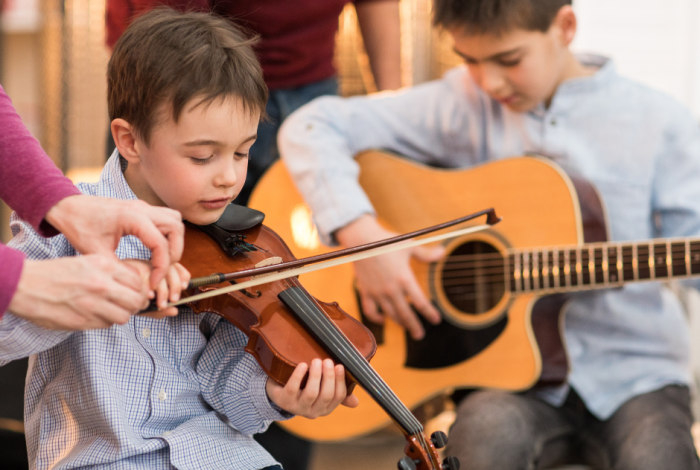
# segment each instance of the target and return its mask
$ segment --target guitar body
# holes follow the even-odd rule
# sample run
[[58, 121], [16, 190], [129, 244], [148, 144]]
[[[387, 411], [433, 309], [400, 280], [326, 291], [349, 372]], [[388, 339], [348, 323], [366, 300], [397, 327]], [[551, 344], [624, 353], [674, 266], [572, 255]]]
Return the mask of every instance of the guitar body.
[[[449, 240], [446, 259], [430, 264], [415, 262], [413, 268], [420, 284], [442, 313], [444, 321], [438, 326], [426, 325], [426, 338], [418, 342], [411, 340], [402, 328], [390, 321], [383, 325], [368, 324], [359, 307], [350, 264], [303, 275], [300, 280], [309, 292], [320, 299], [337, 301], [348, 313], [365, 322], [375, 335], [378, 346], [372, 365], [408, 408], [415, 408], [435, 397], [459, 388], [494, 388], [515, 391], [528, 389], [536, 385], [562, 383], [568, 369], [561, 333], [562, 318], [560, 313], [566, 300], [564, 295], [537, 296], [531, 293], [514, 295], [504, 289], [474, 302], [473, 292], [461, 293], [450, 287], [446, 269], [452, 255], [507, 255], [507, 250], [543, 246], [573, 245], [606, 239], [604, 212], [594, 188], [582, 181], [572, 180], [556, 165], [540, 157], [525, 157], [502, 160], [463, 170], [435, 169], [382, 152], [370, 151], [356, 157], [361, 168], [360, 182], [370, 199], [382, 224], [400, 234], [447, 221], [492, 206], [503, 220], [492, 229]], [[310, 218], [310, 212], [281, 163], [276, 163], [265, 175], [252, 195], [250, 206], [266, 213], [266, 223], [286, 241], [297, 259], [331, 251], [320, 243]], [[350, 439], [377, 430], [389, 424], [389, 417], [363, 390], [355, 389], [361, 405], [354, 409], [340, 407], [330, 415], [313, 420], [298, 417], [280, 424], [293, 433], [310, 440], [331, 441]]]

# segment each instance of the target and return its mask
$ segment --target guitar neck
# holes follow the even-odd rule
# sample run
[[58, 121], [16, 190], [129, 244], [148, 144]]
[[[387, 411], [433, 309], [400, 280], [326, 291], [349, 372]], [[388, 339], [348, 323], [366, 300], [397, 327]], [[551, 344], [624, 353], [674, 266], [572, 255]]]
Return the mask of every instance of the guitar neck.
[[530, 292], [543, 294], [618, 287], [630, 282], [637, 282], [695, 277], [700, 275], [700, 239], [655, 239], [641, 242], [593, 243], [574, 246], [551, 247], [511, 250], [505, 261], [505, 272], [506, 280], [511, 292], [516, 293]]

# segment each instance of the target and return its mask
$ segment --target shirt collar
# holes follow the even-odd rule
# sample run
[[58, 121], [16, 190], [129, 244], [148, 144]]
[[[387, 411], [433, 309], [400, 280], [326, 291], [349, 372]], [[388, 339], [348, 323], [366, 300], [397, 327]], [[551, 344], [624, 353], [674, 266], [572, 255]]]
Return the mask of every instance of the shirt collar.
[[527, 112], [529, 115], [541, 119], [553, 110], [562, 111], [568, 108], [567, 103], [576, 101], [568, 98], [583, 92], [590, 92], [602, 88], [611, 82], [617, 75], [612, 59], [597, 55], [591, 54], [577, 54], [576, 57], [583, 65], [599, 68], [594, 74], [588, 76], [578, 77], [567, 80], [560, 84], [556, 90], [549, 108], [545, 108], [544, 103], [540, 103], [534, 108]]
[[616, 77], [616, 71], [612, 59], [597, 55], [591, 54], [579, 54], [575, 56], [583, 65], [599, 69], [592, 75], [574, 78], [567, 80], [560, 84], [555, 94], [572, 92], [573, 91], [590, 90], [602, 87], [606, 85]]
[[126, 161], [119, 155], [118, 150], [115, 150], [107, 162], [100, 176], [97, 189], [97, 196], [110, 197], [125, 200], [134, 200], [138, 199], [135, 194], [129, 186], [124, 176], [123, 172], [126, 167]]

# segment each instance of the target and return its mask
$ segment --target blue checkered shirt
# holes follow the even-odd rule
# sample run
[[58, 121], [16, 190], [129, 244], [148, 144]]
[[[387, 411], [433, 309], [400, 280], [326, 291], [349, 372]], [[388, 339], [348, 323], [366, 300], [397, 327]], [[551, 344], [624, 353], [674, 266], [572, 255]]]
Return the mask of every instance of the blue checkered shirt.
[[[267, 377], [252, 356], [243, 351], [248, 338], [230, 323], [213, 314], [194, 314], [190, 308], [182, 308], [178, 316], [161, 320], [135, 316], [126, 325], [84, 332], [47, 331], [8, 313], [0, 320], [0, 365], [19, 358], [31, 356], [26, 386], [25, 420], [30, 467], [38, 469], [68, 469], [90, 466], [101, 469], [258, 469], [278, 464], [251, 436], [265, 430], [271, 421], [290, 417], [269, 401], [265, 389]], [[46, 239], [39, 236], [30, 226], [13, 215], [11, 226], [15, 237], [9, 245], [24, 252], [33, 260], [77, 255], [63, 236]], [[128, 200], [136, 198], [123, 177], [119, 156], [115, 153], [107, 164], [98, 183], [78, 185], [83, 193]], [[120, 258], [150, 259], [150, 252], [135, 237], [124, 237], [116, 251]]]

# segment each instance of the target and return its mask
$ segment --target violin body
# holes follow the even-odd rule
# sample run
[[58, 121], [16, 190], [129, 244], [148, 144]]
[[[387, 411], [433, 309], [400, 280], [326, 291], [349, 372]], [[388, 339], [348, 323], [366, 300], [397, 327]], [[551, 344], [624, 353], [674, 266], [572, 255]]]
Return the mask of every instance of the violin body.
[[[437, 450], [446, 444], [447, 439], [443, 432], [435, 432], [430, 439], [425, 437], [422, 425], [388, 386], [368, 362], [376, 352], [377, 345], [374, 337], [368, 328], [342, 310], [337, 303], [321, 302], [309, 294], [294, 276], [286, 279], [264, 282], [252, 288], [228, 292], [187, 303], [196, 313], [209, 312], [216, 314], [235, 325], [249, 337], [246, 351], [254, 357], [269, 377], [282, 385], [286, 384], [298, 364], [309, 363], [316, 358], [329, 358], [345, 367], [348, 393], [352, 392], [355, 385], [360, 385], [394, 421], [406, 436], [406, 456], [399, 461], [399, 468], [407, 470], [458, 470], [460, 464], [455, 457], [447, 457], [441, 465]], [[285, 242], [273, 231], [261, 223], [265, 214], [240, 206], [230, 205], [217, 223], [202, 227], [186, 223], [185, 247], [181, 262], [190, 272], [193, 278], [211, 277], [215, 282], [224, 278], [217, 273], [234, 273], [294, 261], [294, 257]], [[227, 287], [228, 281], [217, 284], [190, 289], [187, 296]], [[253, 278], [241, 277], [232, 282], [244, 282]]]
[[[296, 277], [260, 285], [252, 289], [228, 293], [188, 304], [196, 313], [209, 312], [219, 315], [233, 324], [250, 338], [245, 350], [254, 356], [266, 373], [279, 384], [285, 385], [298, 363], [309, 363], [316, 358], [334, 358], [323, 348], [299, 322], [295, 316], [278, 297], [280, 293], [292, 287], [303, 288]], [[295, 259], [285, 242], [272, 230], [261, 224], [233, 233], [233, 256], [227, 254], [211, 236], [192, 224], [186, 224], [185, 249], [181, 262], [190, 272], [193, 278], [209, 275], [213, 272], [233, 272]], [[376, 343], [372, 334], [364, 325], [346, 313], [336, 303], [316, 302], [323, 312], [355, 346], [365, 359], [369, 360], [376, 351]], [[189, 291], [194, 294], [226, 286], [227, 282], [221, 284]], [[350, 391], [355, 383], [348, 374], [346, 380]], [[241, 282], [251, 278], [242, 278]]]

